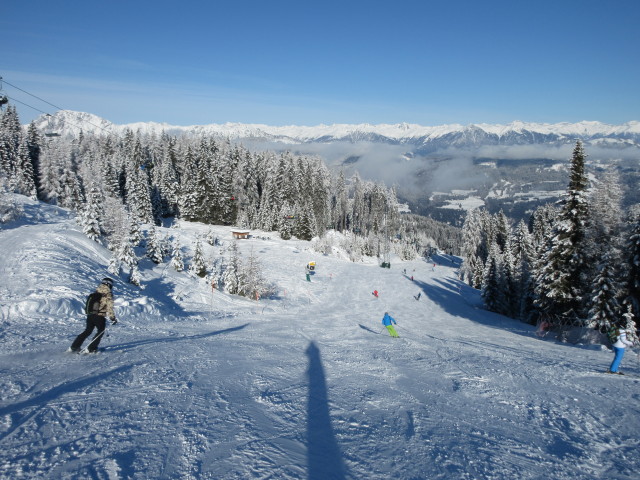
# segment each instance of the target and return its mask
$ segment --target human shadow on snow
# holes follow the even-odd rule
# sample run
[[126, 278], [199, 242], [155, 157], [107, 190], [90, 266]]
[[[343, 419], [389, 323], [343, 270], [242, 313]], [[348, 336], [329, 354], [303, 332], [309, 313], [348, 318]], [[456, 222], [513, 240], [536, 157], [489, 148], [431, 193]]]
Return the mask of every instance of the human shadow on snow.
[[243, 329], [249, 325], [247, 322], [246, 324], [221, 330], [201, 334], [193, 335], [175, 336], [159, 338], [153, 338], [109, 346], [105, 347], [105, 351], [124, 351], [129, 350], [146, 345], [164, 343], [168, 343], [189, 340], [194, 340], [206, 338], [222, 334], [229, 333]]
[[307, 448], [308, 480], [340, 480], [346, 478], [345, 468], [340, 449], [331, 423], [328, 394], [325, 375], [319, 348], [312, 341], [305, 352], [309, 359], [307, 372], [308, 382], [307, 437]]
[[371, 333], [377, 334], [381, 334], [381, 331], [377, 331], [370, 328], [361, 324], [358, 324], [360, 328], [361, 328]]

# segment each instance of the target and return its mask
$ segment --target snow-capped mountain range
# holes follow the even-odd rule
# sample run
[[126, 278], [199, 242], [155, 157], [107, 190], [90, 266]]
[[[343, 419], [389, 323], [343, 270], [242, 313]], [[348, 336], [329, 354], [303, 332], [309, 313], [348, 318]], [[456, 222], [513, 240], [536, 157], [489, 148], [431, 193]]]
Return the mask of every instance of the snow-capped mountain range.
[[515, 122], [505, 125], [488, 124], [425, 126], [404, 123], [391, 125], [347, 124], [308, 126], [276, 126], [234, 123], [182, 126], [150, 122], [118, 125], [92, 114], [61, 110], [53, 116], [41, 116], [35, 123], [44, 133], [76, 137], [81, 131], [88, 135], [123, 134], [126, 130], [159, 136], [162, 132], [176, 136], [214, 136], [241, 143], [251, 150], [291, 151], [298, 154], [320, 156], [330, 167], [343, 170], [348, 178], [357, 171], [361, 178], [397, 186], [398, 197], [409, 206], [411, 211], [453, 224], [461, 225], [467, 209], [484, 206], [491, 211], [501, 210], [514, 219], [527, 218], [534, 209], [542, 203], [553, 202], [563, 194], [568, 183], [567, 169], [575, 142], [580, 139], [584, 144], [590, 172], [595, 180], [604, 169], [614, 165], [618, 168], [626, 191], [625, 206], [640, 202], [640, 165], [640, 121], [632, 121], [619, 125], [611, 125], [593, 121], [554, 124]]
[[425, 126], [405, 123], [395, 124], [342, 124], [307, 126], [272, 126], [261, 124], [248, 124], [234, 123], [182, 126], [153, 122], [142, 122], [118, 125], [92, 114], [72, 111], [61, 111], [51, 116], [40, 116], [35, 123], [41, 129], [65, 135], [69, 134], [76, 135], [81, 131], [94, 134], [119, 133], [128, 130], [159, 134], [163, 132], [174, 135], [213, 135], [238, 140], [265, 141], [285, 144], [347, 142], [370, 142], [400, 145], [405, 144], [417, 147], [417, 153], [428, 154], [450, 147], [477, 147], [486, 145], [573, 144], [578, 138], [586, 143], [622, 148], [630, 146], [640, 147], [640, 121], [632, 121], [619, 125], [611, 125], [593, 121], [585, 121], [577, 123], [530, 123], [515, 121], [507, 125], [485, 124]]

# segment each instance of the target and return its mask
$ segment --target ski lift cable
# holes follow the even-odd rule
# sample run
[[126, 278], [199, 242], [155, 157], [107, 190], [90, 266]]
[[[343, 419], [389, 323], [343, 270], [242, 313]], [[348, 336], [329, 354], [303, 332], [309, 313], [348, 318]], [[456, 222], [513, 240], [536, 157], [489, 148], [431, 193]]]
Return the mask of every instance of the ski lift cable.
[[[1, 75], [0, 78], [0, 82], [4, 83], [37, 99], [57, 109], [62, 111], [64, 109], [41, 98], [27, 91], [16, 86], [11, 83], [6, 81]], [[51, 114], [32, 106], [8, 96], [7, 97], [16, 102], [26, 106], [33, 109], [46, 115], [51, 116]], [[112, 133], [106, 129], [102, 126], [96, 125], [86, 120], [86, 123], [102, 130], [108, 133]], [[82, 129], [82, 126], [69, 122], [70, 123], [78, 128]]]
[[58, 110], [65, 110], [29, 92], [16, 86], [11, 83], [6, 81], [3, 77], [0, 77], [0, 80], [6, 84], [11, 86], [16, 89], [21, 91], [57, 109]]
[[[16, 102], [41, 113], [51, 118], [51, 114], [45, 111], [39, 109], [22, 101], [21, 101], [9, 96], [7, 96], [12, 102]], [[77, 127], [77, 128], [82, 129], [82, 126], [74, 123], [72, 122], [67, 122], [73, 125]], [[106, 131], [104, 128], [94, 125], [98, 128], [101, 128]]]
[[49, 113], [32, 106], [26, 103], [16, 99], [10, 96], [6, 96], [13, 102], [15, 102], [23, 105], [27, 107], [37, 111], [46, 115], [49, 115]]

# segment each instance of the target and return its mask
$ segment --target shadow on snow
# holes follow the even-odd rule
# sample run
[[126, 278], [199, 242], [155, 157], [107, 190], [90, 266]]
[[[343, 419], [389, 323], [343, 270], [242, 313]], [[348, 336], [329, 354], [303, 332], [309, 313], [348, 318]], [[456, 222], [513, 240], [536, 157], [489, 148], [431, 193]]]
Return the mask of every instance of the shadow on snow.
[[98, 383], [116, 374], [132, 369], [135, 365], [125, 365], [97, 375], [83, 378], [70, 382], [66, 382], [34, 397], [17, 403], [0, 408], [0, 416], [10, 415], [30, 407], [36, 407], [35, 411], [25, 414], [22, 418], [12, 422], [13, 426], [3, 433], [0, 437], [0, 441], [12, 434], [17, 429], [34, 416], [44, 407], [50, 402], [66, 394], [81, 390]]
[[222, 334], [229, 333], [243, 329], [249, 325], [249, 323], [239, 326], [197, 335], [191, 335], [172, 337], [154, 338], [109, 346], [105, 347], [105, 351], [124, 351], [133, 349], [141, 346], [153, 344], [177, 342], [180, 341], [202, 339]]
[[325, 375], [319, 350], [315, 343], [311, 342], [305, 352], [309, 359], [307, 374], [309, 386], [307, 417], [307, 446], [308, 480], [340, 480], [346, 478], [345, 467], [342, 459], [342, 455], [330, 419], [328, 394]]

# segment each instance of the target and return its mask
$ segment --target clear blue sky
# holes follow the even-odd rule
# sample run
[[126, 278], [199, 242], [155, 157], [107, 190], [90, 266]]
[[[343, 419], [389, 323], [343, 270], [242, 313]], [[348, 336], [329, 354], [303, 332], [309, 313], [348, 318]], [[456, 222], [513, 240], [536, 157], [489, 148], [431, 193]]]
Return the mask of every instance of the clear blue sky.
[[[5, 77], [4, 94], [51, 114], [56, 109], [11, 87], [8, 82], [61, 108], [93, 113], [116, 123], [155, 121], [181, 125], [233, 122], [308, 125], [339, 123], [416, 123], [429, 126], [447, 123], [506, 123], [516, 120], [553, 123], [593, 120], [616, 124], [640, 119], [640, 0], [436, 1], [333, 1], [165, 1], [111, 0], [29, 1], [7, 0], [0, 10], [0, 76]], [[23, 124], [41, 113], [15, 102]]]

